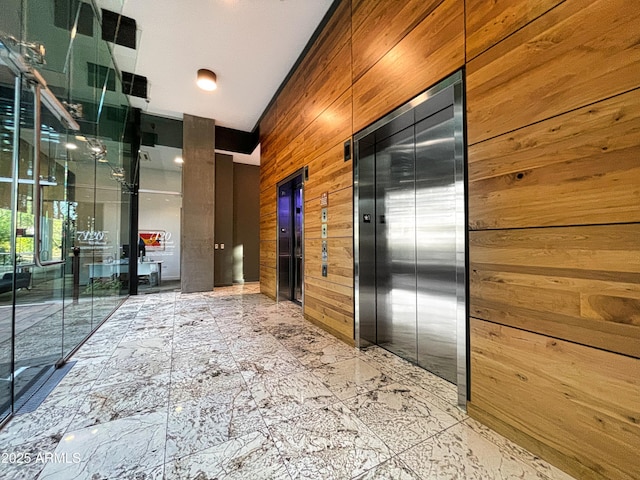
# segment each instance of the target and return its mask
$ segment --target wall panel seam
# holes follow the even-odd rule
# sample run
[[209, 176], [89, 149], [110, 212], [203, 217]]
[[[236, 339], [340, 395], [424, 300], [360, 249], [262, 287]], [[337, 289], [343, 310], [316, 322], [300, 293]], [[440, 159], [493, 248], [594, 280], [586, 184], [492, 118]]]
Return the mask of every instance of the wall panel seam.
[[[472, 61], [496, 46], [505, 41], [545, 15], [564, 4], [568, 0], [562, 0], [560, 2], [534, 18], [496, 42], [488, 46], [481, 51], [471, 57], [466, 57], [466, 44], [465, 47], [465, 63]], [[468, 0], [465, 0], [465, 41], [467, 36], [466, 23], [466, 8]]]
[[469, 148], [497, 138], [517, 132], [523, 129], [534, 125], [538, 125], [552, 119], [554, 119], [587, 107], [594, 106], [598, 104], [621, 96], [640, 89], [640, 82], [639, 85], [633, 88], [608, 96], [602, 98], [596, 101], [584, 104], [571, 109], [545, 118], [519, 127], [518, 128], [506, 131], [499, 134], [468, 145]]
[[570, 224], [552, 225], [513, 227], [487, 228], [483, 228], [481, 229], [468, 227], [469, 232], [507, 231], [539, 229], [560, 229], [578, 227], [594, 227], [609, 226], [632, 225], [640, 225], [640, 222], [632, 221], [628, 222], [621, 222], [599, 223]]
[[[431, 10], [427, 12], [406, 30], [404, 34], [398, 40], [394, 45], [390, 46], [387, 50], [377, 61], [372, 64], [365, 70], [361, 72], [357, 78], [353, 78], [353, 60], [352, 63], [352, 84], [354, 84], [361, 78], [371, 69], [377, 65], [388, 53], [400, 43], [410, 34], [427, 18], [434, 13], [437, 9], [441, 7], [445, 0], [440, 0], [440, 2], [436, 5]], [[352, 50], [353, 48], [353, 19], [352, 21]], [[466, 0], [465, 1], [466, 6]]]
[[534, 330], [518, 327], [505, 323], [493, 320], [482, 318], [475, 316], [470, 316], [469, 319], [474, 320], [481, 321], [529, 333], [543, 337], [560, 341], [605, 352], [636, 360], [640, 360], [640, 358], [632, 355], [621, 353], [617, 351], [602, 348], [588, 344], [578, 342], [561, 337], [541, 333]]

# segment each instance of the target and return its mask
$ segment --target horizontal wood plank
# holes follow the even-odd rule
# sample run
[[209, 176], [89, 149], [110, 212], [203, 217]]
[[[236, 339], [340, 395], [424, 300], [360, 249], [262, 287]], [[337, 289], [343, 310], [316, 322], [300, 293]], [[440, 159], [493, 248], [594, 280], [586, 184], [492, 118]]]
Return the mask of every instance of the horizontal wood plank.
[[350, 161], [344, 162], [344, 145], [340, 143], [311, 160], [308, 165], [309, 169], [309, 180], [305, 182], [305, 200], [319, 199], [323, 192], [335, 191], [350, 187], [353, 183], [353, 162]]
[[[478, 320], [472, 318], [470, 326], [472, 396], [469, 410], [472, 415], [486, 421], [481, 412], [517, 428], [515, 441], [526, 443], [528, 448], [571, 473], [583, 479], [610, 479], [631, 480], [637, 478], [637, 448], [640, 443], [640, 412], [637, 405], [640, 394], [640, 360]], [[513, 434], [513, 430], [507, 430], [500, 433]], [[499, 422], [492, 427], [501, 428]]]
[[475, 317], [640, 358], [640, 242], [636, 241], [640, 233], [640, 224], [616, 225], [497, 231], [477, 231], [469, 233], [470, 281], [470, 310]]
[[483, 51], [499, 42], [525, 25], [526, 25], [565, 0], [515, 0], [507, 1], [485, 0], [466, 0], [466, 42], [467, 60], [471, 59]]
[[629, 0], [567, 0], [467, 64], [467, 119], [469, 144], [473, 144], [630, 90], [639, 86], [638, 64], [640, 64], [640, 50], [637, 46], [640, 30], [640, 8], [629, 8]]
[[359, 79], [353, 84], [353, 131], [358, 131], [412, 98], [463, 66], [464, 62], [464, 3], [459, 0], [446, 0], [429, 15]]
[[469, 147], [469, 224], [471, 229], [498, 228], [513, 228], [556, 225], [640, 222], [640, 112], [640, 88], [610, 99]]
[[269, 297], [276, 300], [276, 269], [261, 265], [260, 270], [260, 292]]
[[[276, 241], [277, 237], [277, 219], [276, 212], [267, 210], [261, 210], [260, 223], [260, 241]], [[264, 213], [268, 211], [270, 213]]]
[[[326, 280], [335, 284], [349, 287], [353, 286], [353, 243], [351, 238], [327, 238], [328, 257], [328, 274]], [[322, 239], [305, 239], [304, 266], [304, 278], [322, 278]]]
[[393, 0], [353, 0], [352, 5], [353, 81], [355, 81], [381, 58], [411, 31], [430, 13], [440, 4], [443, 0], [407, 0], [400, 2]]
[[[344, 237], [351, 239], [353, 235], [353, 213], [352, 209], [353, 201], [352, 187], [329, 193], [329, 204], [327, 207], [327, 234], [329, 238]], [[305, 202], [305, 226], [305, 238], [310, 239], [318, 239], [322, 237], [321, 232], [322, 219], [321, 216], [322, 207], [319, 199], [316, 198]]]
[[272, 268], [276, 265], [277, 253], [276, 254], [277, 242], [275, 241], [260, 241], [260, 264]]
[[337, 285], [322, 279], [312, 278], [305, 278], [305, 294], [304, 311], [305, 317], [312, 319], [329, 331], [348, 341], [353, 342], [353, 288]]

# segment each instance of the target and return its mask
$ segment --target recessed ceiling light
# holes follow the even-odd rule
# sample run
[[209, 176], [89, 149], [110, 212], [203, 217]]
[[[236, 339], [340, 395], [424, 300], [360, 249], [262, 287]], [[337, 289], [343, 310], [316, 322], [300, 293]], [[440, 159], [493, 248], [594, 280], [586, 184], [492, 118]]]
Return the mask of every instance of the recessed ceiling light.
[[183, 158], [181, 157], [176, 157], [174, 160], [175, 163], [178, 164], [183, 164], [184, 162]]
[[217, 87], [217, 77], [215, 73], [210, 70], [206, 69], [199, 69], [197, 75], [197, 85], [202, 89], [208, 91], [214, 91]]

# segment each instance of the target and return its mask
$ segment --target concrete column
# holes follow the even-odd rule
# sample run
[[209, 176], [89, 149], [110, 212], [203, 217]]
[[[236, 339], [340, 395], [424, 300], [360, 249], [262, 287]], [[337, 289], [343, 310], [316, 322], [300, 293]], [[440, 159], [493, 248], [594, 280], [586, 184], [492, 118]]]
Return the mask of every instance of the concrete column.
[[215, 120], [188, 115], [184, 115], [183, 124], [183, 156], [182, 185], [183, 199], [181, 233], [181, 289], [183, 293], [211, 291], [214, 286], [214, 210], [215, 180]]

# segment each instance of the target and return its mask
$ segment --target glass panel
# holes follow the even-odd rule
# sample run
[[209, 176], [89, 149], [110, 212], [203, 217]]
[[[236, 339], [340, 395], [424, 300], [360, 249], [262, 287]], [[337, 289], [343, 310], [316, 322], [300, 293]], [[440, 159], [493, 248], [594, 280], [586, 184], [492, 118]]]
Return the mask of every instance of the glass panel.
[[[55, 117], [43, 107], [39, 125], [35, 122], [38, 118], [34, 116], [35, 100], [33, 89], [23, 84], [21, 109], [23, 113], [20, 126], [19, 167], [16, 244], [16, 279], [21, 278], [30, 289], [15, 293], [14, 403], [41, 378], [51, 373], [56, 362], [62, 358], [63, 301], [65, 272], [64, 264], [39, 267], [35, 265], [35, 250], [39, 251], [43, 262], [63, 259], [66, 216], [63, 207], [66, 197], [65, 179], [66, 169], [66, 130]], [[37, 218], [35, 189], [39, 177], [41, 216]], [[39, 128], [41, 137], [39, 145], [34, 137], [34, 128]], [[40, 238], [36, 238], [35, 221], [40, 223]], [[36, 149], [40, 151], [40, 169], [37, 168]]]
[[157, 145], [153, 147], [145, 146], [141, 153], [140, 174], [139, 215], [139, 242], [140, 262], [138, 268], [138, 293], [149, 293], [165, 289], [179, 288], [180, 272], [180, 234], [182, 199], [181, 195], [182, 165], [175, 160], [182, 157], [182, 149]]
[[5, 66], [0, 64], [0, 421], [10, 414], [12, 409], [12, 360], [13, 338], [13, 287], [14, 265], [13, 261], [15, 249], [13, 230], [13, 222], [15, 211], [13, 171], [15, 117], [15, 75]]

